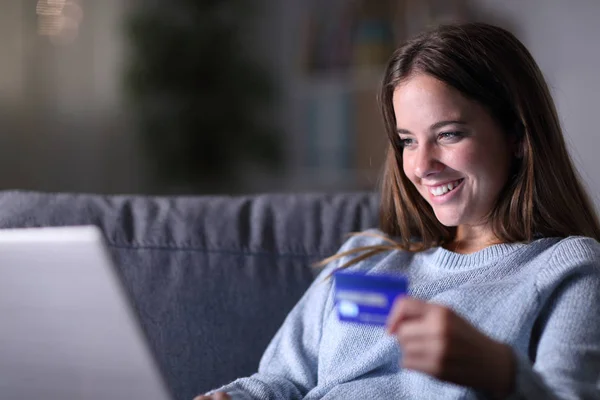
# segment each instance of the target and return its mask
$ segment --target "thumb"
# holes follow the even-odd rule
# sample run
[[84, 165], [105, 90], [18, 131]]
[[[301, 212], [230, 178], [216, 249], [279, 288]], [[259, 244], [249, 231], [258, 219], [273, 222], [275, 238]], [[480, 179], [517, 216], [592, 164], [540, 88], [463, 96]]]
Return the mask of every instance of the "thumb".
[[396, 299], [387, 320], [386, 327], [388, 334], [394, 334], [397, 330], [400, 324], [405, 320], [422, 317], [424, 315], [428, 305], [429, 304], [424, 301], [406, 296], [403, 296]]

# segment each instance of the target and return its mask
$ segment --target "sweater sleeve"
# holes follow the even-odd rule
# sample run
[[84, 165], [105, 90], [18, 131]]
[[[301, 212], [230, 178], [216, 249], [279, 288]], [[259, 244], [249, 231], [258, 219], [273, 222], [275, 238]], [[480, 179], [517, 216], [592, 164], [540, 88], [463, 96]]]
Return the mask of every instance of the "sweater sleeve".
[[317, 383], [318, 355], [324, 314], [333, 307], [328, 301], [332, 285], [332, 279], [328, 279], [328, 275], [337, 267], [338, 262], [332, 262], [322, 271], [292, 310], [268, 346], [260, 362], [258, 372], [249, 377], [242, 378], [208, 393], [213, 393], [219, 391], [226, 392], [234, 399], [302, 399]]
[[540, 331], [533, 366], [528, 357], [516, 353], [516, 371], [514, 392], [508, 399], [600, 399], [600, 269], [597, 262], [591, 262], [586, 265], [580, 265], [573, 272], [568, 274], [553, 291], [539, 319]]

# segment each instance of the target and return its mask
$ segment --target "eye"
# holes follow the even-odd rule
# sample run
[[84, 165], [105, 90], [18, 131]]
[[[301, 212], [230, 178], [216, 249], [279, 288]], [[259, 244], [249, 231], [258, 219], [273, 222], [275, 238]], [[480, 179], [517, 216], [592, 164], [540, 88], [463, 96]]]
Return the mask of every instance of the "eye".
[[414, 140], [410, 138], [399, 138], [399, 141], [400, 147], [405, 148], [409, 148], [414, 145]]
[[454, 131], [451, 131], [447, 132], [443, 132], [438, 135], [439, 138], [448, 141], [456, 141], [460, 140], [464, 136], [462, 132]]

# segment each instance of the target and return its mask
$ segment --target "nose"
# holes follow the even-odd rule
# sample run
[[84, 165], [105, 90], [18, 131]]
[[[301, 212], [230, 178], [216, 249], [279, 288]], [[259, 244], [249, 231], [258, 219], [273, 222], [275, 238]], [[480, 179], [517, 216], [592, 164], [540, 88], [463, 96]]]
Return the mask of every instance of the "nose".
[[442, 171], [445, 165], [440, 161], [435, 149], [435, 146], [422, 146], [416, 150], [412, 156], [413, 160], [412, 161], [414, 174], [419, 178], [422, 179], [438, 173]]

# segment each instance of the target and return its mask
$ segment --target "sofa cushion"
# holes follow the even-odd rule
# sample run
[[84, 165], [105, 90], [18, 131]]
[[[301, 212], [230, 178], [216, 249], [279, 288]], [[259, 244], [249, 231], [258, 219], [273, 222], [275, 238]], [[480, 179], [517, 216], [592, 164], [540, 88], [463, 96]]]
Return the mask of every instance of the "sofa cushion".
[[170, 385], [178, 399], [189, 399], [200, 393], [255, 371], [262, 352], [286, 315], [314, 278], [312, 263], [335, 252], [348, 232], [362, 230], [376, 226], [378, 199], [373, 193], [263, 195], [239, 197], [174, 197], [108, 196], [7, 191], [0, 193], [0, 228], [94, 224], [103, 230], [109, 248], [146, 331], [151, 345]]

